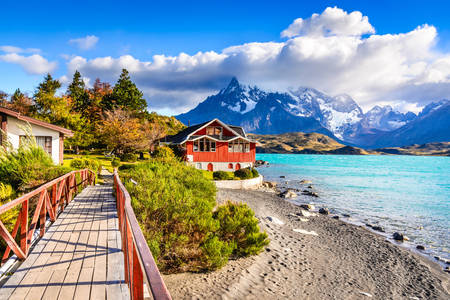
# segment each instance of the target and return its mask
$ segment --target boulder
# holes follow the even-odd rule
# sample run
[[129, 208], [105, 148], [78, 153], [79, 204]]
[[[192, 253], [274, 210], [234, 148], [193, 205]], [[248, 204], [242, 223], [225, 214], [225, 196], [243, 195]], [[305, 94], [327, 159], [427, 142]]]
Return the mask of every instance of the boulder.
[[286, 178], [286, 176], [282, 175], [281, 174], [280, 178]]
[[279, 194], [280, 197], [285, 198], [294, 198], [298, 196], [293, 190], [289, 190], [285, 191]]
[[306, 210], [310, 211], [315, 209], [314, 205], [310, 204], [301, 204], [300, 207]]
[[306, 195], [314, 197], [319, 197], [318, 194], [312, 191], [307, 190], [303, 190], [302, 193], [304, 195]]
[[304, 185], [308, 184], [312, 184], [312, 181], [308, 180], [300, 180], [300, 184], [306, 184]]
[[444, 272], [450, 273], [450, 268], [448, 265], [444, 270]]
[[275, 188], [277, 186], [277, 182], [271, 181], [266, 181], [265, 183], [264, 181], [264, 186], [270, 188]]
[[329, 210], [326, 208], [320, 208], [319, 211], [320, 214], [327, 215], [329, 214]]
[[303, 217], [309, 217], [316, 216], [316, 214], [309, 212], [305, 210], [301, 210], [300, 212], [296, 213], [298, 216]]
[[339, 218], [339, 216], [337, 215], [335, 215], [331, 218], [336, 219], [338, 220]]
[[396, 231], [393, 235], [393, 239], [397, 241], [403, 241], [401, 242], [408, 240], [409, 240], [404, 234], [397, 232]]
[[417, 244], [416, 249], [421, 250], [425, 250], [425, 247], [422, 245], [418, 245]]
[[348, 214], [342, 214], [344, 218], [345, 217], [350, 218], [350, 215]]
[[284, 222], [277, 218], [272, 216], [268, 216], [267, 219], [273, 223], [279, 225], [283, 225], [284, 223]]
[[264, 165], [268, 165], [269, 163], [267, 161], [261, 160], [256, 160], [255, 163], [255, 167], [263, 166]]
[[385, 231], [381, 226], [369, 224], [367, 224], [365, 225], [371, 228], [376, 231], [382, 232], [386, 232]]

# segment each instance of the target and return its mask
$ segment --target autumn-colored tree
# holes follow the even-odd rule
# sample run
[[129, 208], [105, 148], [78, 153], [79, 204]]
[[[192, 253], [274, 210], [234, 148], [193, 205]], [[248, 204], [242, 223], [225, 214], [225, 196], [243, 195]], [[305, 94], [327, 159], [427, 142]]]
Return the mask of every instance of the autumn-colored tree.
[[8, 94], [2, 91], [0, 91], [0, 106], [7, 107], [8, 105]]
[[164, 131], [158, 124], [152, 124], [147, 120], [135, 117], [131, 112], [120, 109], [106, 112], [102, 121], [98, 127], [98, 129], [102, 137], [103, 142], [108, 146], [108, 148], [119, 154], [131, 153], [147, 151], [151, 149], [156, 139], [160, 138]]
[[32, 114], [34, 108], [32, 99], [20, 91], [20, 89], [17, 89], [11, 97], [9, 107], [10, 105], [10, 108], [24, 115], [28, 116]]
[[38, 87], [34, 95], [34, 99], [36, 106], [36, 117], [45, 121], [70, 129], [74, 132], [74, 136], [66, 140], [66, 144], [70, 147], [74, 147], [78, 153], [79, 147], [85, 147], [89, 145], [93, 142], [93, 125], [79, 113], [74, 110], [72, 98], [65, 95], [61, 96], [57, 96], [56, 93], [61, 85], [58, 80], [54, 80], [49, 73], [44, 79], [44, 80]]

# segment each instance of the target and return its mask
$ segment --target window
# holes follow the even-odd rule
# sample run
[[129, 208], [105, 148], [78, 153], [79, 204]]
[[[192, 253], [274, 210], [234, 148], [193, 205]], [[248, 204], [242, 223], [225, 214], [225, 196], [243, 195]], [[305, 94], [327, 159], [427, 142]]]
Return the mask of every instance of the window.
[[[35, 136], [36, 144], [44, 149], [47, 153], [51, 155], [52, 153], [52, 137], [50, 136]], [[27, 137], [25, 136], [20, 136], [19, 139], [19, 143], [23, 143], [24, 141]]]
[[236, 140], [228, 143], [228, 151], [231, 152], [250, 152], [250, 143], [240, 140]]
[[196, 152], [215, 152], [216, 150], [216, 142], [208, 139], [207, 138], [203, 138], [193, 142], [193, 151]]
[[208, 126], [206, 129], [206, 134], [209, 135], [218, 135], [218, 136], [222, 135], [222, 127], [216, 126]]

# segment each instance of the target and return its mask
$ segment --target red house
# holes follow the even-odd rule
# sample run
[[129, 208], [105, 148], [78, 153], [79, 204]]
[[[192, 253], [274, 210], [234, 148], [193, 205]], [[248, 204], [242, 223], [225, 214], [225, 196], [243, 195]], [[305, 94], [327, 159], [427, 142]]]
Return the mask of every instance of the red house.
[[253, 167], [255, 162], [255, 152], [256, 142], [248, 138], [242, 127], [229, 125], [225, 124], [217, 119], [215, 119], [207, 122], [189, 127], [175, 135], [168, 136], [160, 140], [161, 144], [172, 145], [177, 145], [184, 153], [184, 157], [187, 162], [199, 169], [213, 171], [221, 170], [224, 171], [232, 171], [242, 168]]

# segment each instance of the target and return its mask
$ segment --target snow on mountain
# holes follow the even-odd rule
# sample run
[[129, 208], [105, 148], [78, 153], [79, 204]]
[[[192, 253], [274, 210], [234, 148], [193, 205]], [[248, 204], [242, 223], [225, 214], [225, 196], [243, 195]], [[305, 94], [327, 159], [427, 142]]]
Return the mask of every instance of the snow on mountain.
[[377, 106], [374, 107], [364, 115], [363, 119], [361, 122], [363, 127], [377, 129], [383, 131], [391, 131], [399, 128], [405, 125], [409, 122], [413, 120], [417, 117], [414, 113], [409, 112], [404, 114], [394, 110], [391, 106], [388, 105], [383, 107]]
[[440, 110], [447, 105], [450, 101], [444, 100], [427, 105], [418, 116], [411, 112], [403, 113], [396, 111], [390, 106], [376, 106], [364, 114], [359, 106], [349, 95], [343, 94], [335, 96], [329, 96], [313, 88], [303, 87], [291, 89], [284, 93], [264, 91], [255, 86], [241, 85], [234, 77], [228, 85], [217, 94], [210, 96], [189, 112], [176, 116], [181, 122], [194, 124], [203, 122], [217, 117], [227, 123], [241, 125], [248, 132], [266, 134], [292, 132], [319, 132], [353, 145], [368, 147], [381, 143], [379, 139], [385, 137], [387, 133], [407, 126], [418, 118]]

